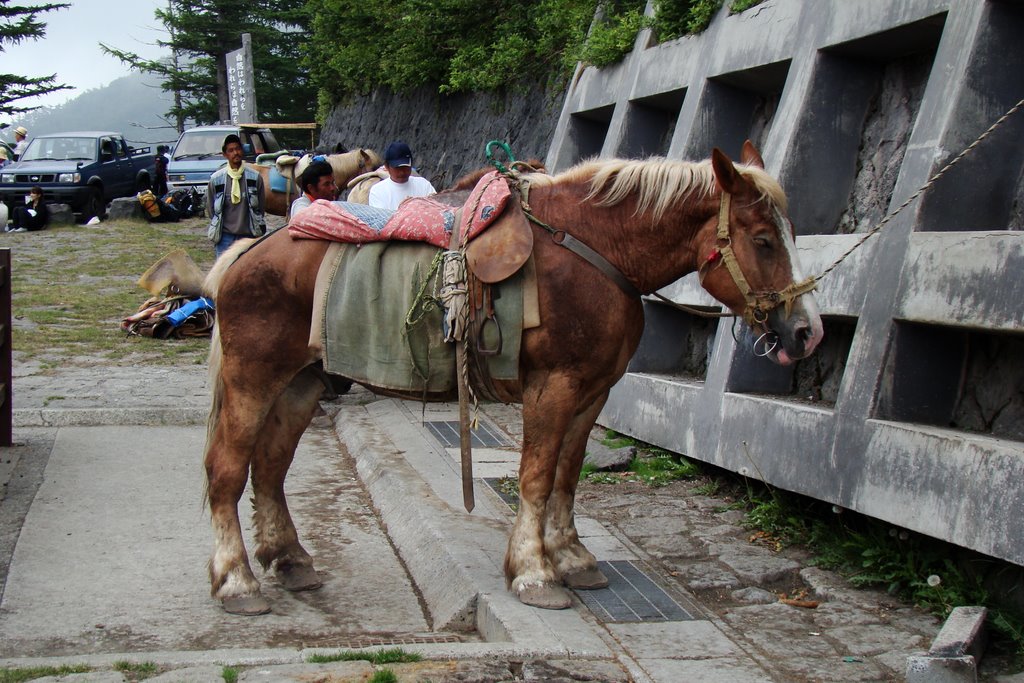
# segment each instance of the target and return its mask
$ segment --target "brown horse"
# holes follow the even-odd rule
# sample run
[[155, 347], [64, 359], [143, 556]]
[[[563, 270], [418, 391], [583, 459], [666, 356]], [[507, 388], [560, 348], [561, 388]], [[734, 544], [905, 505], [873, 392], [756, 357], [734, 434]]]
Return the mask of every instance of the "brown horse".
[[[287, 216], [291, 204], [301, 193], [296, 180], [309, 163], [311, 157], [307, 154], [300, 158], [297, 163], [290, 165], [279, 165], [278, 169], [287, 179], [287, 192], [278, 192], [270, 189], [270, 166], [261, 164], [246, 164], [261, 174], [264, 186], [264, 206], [267, 213], [278, 216]], [[358, 149], [349, 152], [327, 155], [326, 160], [332, 167], [336, 184], [340, 188], [344, 188], [351, 179], [379, 166], [383, 161], [373, 149]]]
[[[748, 141], [739, 167], [716, 149], [710, 161], [692, 163], [660, 159], [593, 161], [556, 176], [527, 174], [529, 204], [536, 218], [559, 231], [553, 235], [534, 225], [534, 248], [541, 326], [523, 332], [519, 380], [502, 383], [502, 390], [521, 400], [524, 432], [519, 477], [521, 502], [508, 545], [505, 568], [508, 585], [526, 605], [562, 609], [570, 604], [568, 588], [596, 588], [608, 585], [592, 554], [582, 545], [574, 525], [573, 503], [587, 438], [613, 384], [622, 376], [643, 332], [643, 308], [639, 294], [655, 291], [698, 269], [705, 288], [722, 303], [779, 340], [769, 356], [786, 364], [812, 353], [823, 335], [816, 303], [807, 286], [793, 286], [801, 278], [791, 226], [785, 215], [786, 200], [778, 183], [765, 173], [760, 155]], [[298, 441], [310, 421], [323, 388], [314, 369], [323, 352], [309, 340], [316, 274], [329, 244], [292, 237], [280, 230], [232, 264], [248, 246], [240, 244], [220, 259], [208, 277], [207, 290], [216, 296], [219, 330], [212, 343], [210, 368], [214, 393], [204, 462], [215, 545], [209, 568], [213, 594], [230, 613], [257, 614], [271, 610], [252, 571], [242, 539], [237, 505], [251, 471], [257, 548], [254, 555], [265, 569], [273, 567], [285, 589], [304, 590], [321, 585], [310, 556], [300, 543], [286, 504], [283, 484]], [[568, 249], [568, 234], [587, 244], [617, 270], [621, 283]]]

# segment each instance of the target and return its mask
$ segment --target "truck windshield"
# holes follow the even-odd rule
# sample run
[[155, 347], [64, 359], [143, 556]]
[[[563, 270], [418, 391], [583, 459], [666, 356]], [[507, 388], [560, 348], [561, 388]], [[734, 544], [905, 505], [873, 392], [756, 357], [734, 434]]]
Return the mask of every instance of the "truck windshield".
[[229, 132], [221, 131], [197, 131], [184, 133], [173, 151], [173, 160], [201, 158], [212, 156], [220, 156], [223, 139]]
[[20, 158], [21, 161], [46, 160], [61, 160], [92, 161], [96, 159], [96, 138], [80, 137], [43, 137], [32, 140], [25, 152]]

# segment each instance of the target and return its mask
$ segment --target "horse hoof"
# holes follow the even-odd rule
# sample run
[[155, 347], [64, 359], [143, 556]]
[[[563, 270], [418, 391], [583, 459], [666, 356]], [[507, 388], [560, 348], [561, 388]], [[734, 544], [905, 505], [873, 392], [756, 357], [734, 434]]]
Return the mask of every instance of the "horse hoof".
[[520, 601], [524, 604], [544, 609], [565, 609], [571, 606], [571, 599], [569, 593], [561, 586], [551, 583], [543, 583], [543, 584], [527, 586], [518, 591], [517, 595]]
[[255, 616], [265, 614], [271, 612], [271, 605], [266, 599], [259, 595], [253, 596], [230, 596], [222, 599], [222, 606], [225, 611], [231, 614], [247, 616]]
[[281, 584], [284, 589], [293, 592], [307, 591], [319, 589], [323, 584], [316, 571], [310, 566], [299, 566], [293, 565], [285, 569], [278, 568], [276, 573]]
[[595, 568], [589, 568], [570, 573], [563, 576], [563, 581], [569, 588], [576, 589], [589, 590], [600, 589], [608, 587], [609, 581], [603, 573]]

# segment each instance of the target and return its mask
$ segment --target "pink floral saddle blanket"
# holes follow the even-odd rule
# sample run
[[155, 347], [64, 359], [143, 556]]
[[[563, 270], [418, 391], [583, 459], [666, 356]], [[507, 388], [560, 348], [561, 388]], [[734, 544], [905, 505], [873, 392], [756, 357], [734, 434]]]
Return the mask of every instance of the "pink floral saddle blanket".
[[444, 249], [449, 249], [453, 229], [459, 221], [460, 233], [467, 242], [477, 236], [502, 214], [511, 195], [508, 185], [496, 170], [482, 176], [461, 209], [448, 206], [431, 197], [409, 198], [402, 202], [397, 212], [348, 202], [318, 200], [292, 218], [287, 231], [296, 239], [318, 239], [357, 244], [393, 240], [425, 242]]

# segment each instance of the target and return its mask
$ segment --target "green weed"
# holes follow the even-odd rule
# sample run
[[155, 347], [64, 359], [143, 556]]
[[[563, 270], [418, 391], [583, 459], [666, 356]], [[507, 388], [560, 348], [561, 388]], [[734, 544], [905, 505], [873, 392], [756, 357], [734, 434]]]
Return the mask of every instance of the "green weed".
[[700, 473], [699, 466], [683, 457], [607, 429], [602, 443], [612, 449], [633, 446], [637, 447], [637, 455], [629, 464], [624, 472], [609, 472], [599, 471], [591, 465], [585, 463], [580, 474], [580, 480], [598, 484], [611, 484], [623, 482], [638, 482], [653, 486], [662, 486], [676, 480], [690, 478]]
[[64, 665], [59, 667], [51, 666], [27, 667], [7, 669], [0, 669], [0, 683], [19, 683], [49, 676], [66, 676], [71, 674], [91, 672], [92, 668], [86, 665]]
[[765, 0], [734, 0], [730, 5], [730, 13], [739, 13], [760, 4]]
[[900, 599], [911, 602], [944, 619], [955, 606], [982, 605], [989, 609], [992, 627], [1001, 646], [1024, 658], [1024, 615], [996, 597], [989, 586], [997, 583], [1001, 563], [916, 533], [806, 497], [773, 489], [760, 483], [744, 479], [745, 492], [739, 500], [746, 512], [747, 525], [757, 531], [757, 541], [778, 549], [788, 545], [803, 545], [812, 555], [811, 564], [838, 572], [856, 586], [881, 589]]
[[225, 683], [237, 683], [239, 672], [236, 668], [232, 667], [225, 666], [222, 670], [222, 677]]
[[126, 676], [132, 681], [140, 681], [158, 674], [158, 668], [154, 662], [134, 662], [126, 660], [119, 660], [114, 662], [113, 668]]
[[398, 683], [398, 676], [392, 671], [386, 668], [375, 671], [367, 683]]

